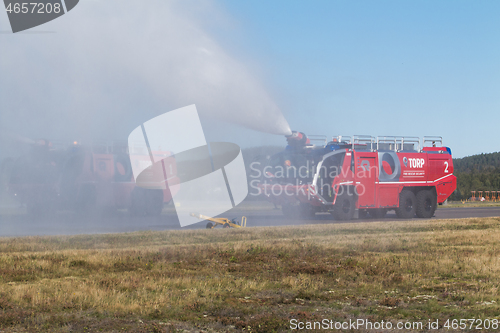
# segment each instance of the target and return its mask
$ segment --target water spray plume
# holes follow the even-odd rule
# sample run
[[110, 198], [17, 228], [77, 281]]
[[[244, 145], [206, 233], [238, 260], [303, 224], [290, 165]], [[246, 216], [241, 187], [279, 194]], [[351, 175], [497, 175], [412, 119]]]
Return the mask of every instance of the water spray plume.
[[[8, 39], [3, 49], [18, 50], [4, 55], [7, 67], [0, 68], [1, 77], [14, 79], [0, 81], [1, 96], [15, 96], [20, 90], [33, 98], [3, 103], [2, 120], [25, 133], [37, 133], [36, 136], [67, 137], [91, 137], [118, 138], [127, 134], [139, 122], [173, 109], [195, 104], [201, 116], [234, 124], [258, 131], [280, 135], [291, 133], [288, 123], [260, 78], [251, 71], [245, 61], [229, 53], [203, 25], [203, 20], [190, 14], [190, 2], [153, 0], [146, 7], [115, 0], [104, 1], [79, 3], [78, 15], [73, 15], [71, 25], [64, 20], [53, 21], [53, 29], [62, 33], [55, 38]], [[204, 8], [216, 16], [222, 14], [206, 0]], [[59, 99], [46, 98], [47, 91], [66, 97]], [[44, 66], [39, 66], [36, 59], [46, 59]], [[95, 15], [97, 9], [108, 16]], [[17, 79], [34, 76], [32, 81]], [[37, 82], [45, 82], [43, 91]], [[108, 31], [120, 31], [120, 33], [102, 33]], [[28, 125], [25, 119], [32, 119]]]
[[230, 116], [222, 118], [227, 121], [241, 126], [261, 132], [279, 135], [283, 135], [287, 136], [292, 134], [289, 124], [281, 112], [277, 107], [270, 107], [264, 108], [243, 115], [236, 113]]

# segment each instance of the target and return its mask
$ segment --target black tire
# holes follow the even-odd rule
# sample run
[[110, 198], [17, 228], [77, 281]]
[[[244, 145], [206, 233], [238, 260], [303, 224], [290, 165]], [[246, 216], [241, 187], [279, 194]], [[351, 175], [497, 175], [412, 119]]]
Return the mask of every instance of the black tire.
[[153, 216], [160, 216], [162, 212], [163, 208], [163, 204], [164, 196], [163, 190], [159, 189], [147, 189], [145, 193], [146, 201], [145, 203], [146, 207], [145, 206], [146, 215]]
[[26, 203], [27, 211], [30, 215], [37, 216], [51, 216], [55, 214], [57, 209], [58, 197], [57, 193], [54, 189], [42, 188], [36, 189], [35, 187], [32, 192]]
[[163, 208], [163, 190], [157, 189], [145, 189], [137, 187], [133, 189], [131, 196], [131, 200], [129, 209], [130, 213], [134, 216], [160, 216], [162, 212]]
[[387, 209], [381, 208], [376, 208], [378, 209], [373, 209], [369, 210], [369, 213], [372, 218], [380, 219], [385, 218], [385, 217], [387, 213]]
[[304, 219], [311, 219], [315, 217], [316, 213], [316, 212], [315, 208], [311, 205], [307, 203], [301, 203], [298, 208], [300, 217]]
[[27, 209], [27, 213], [33, 216], [39, 217], [42, 216], [49, 216], [54, 214], [55, 213], [55, 209], [51, 206], [49, 202], [36, 202], [32, 201], [26, 203]]
[[409, 190], [404, 190], [400, 193], [399, 202], [399, 206], [396, 210], [396, 215], [397, 213], [398, 218], [406, 219], [410, 219], [414, 217], [415, 215], [416, 209], [416, 205], [417, 201], [415, 196], [413, 192]]
[[146, 200], [145, 189], [144, 189], [137, 187], [132, 190], [130, 203], [129, 210], [130, 214], [134, 216], [142, 216], [146, 215]]
[[283, 204], [282, 207], [282, 211], [285, 217], [292, 218], [297, 218], [298, 211], [298, 207], [295, 205], [287, 204]]
[[419, 218], [430, 218], [434, 216], [435, 211], [437, 207], [437, 198], [432, 190], [422, 190], [417, 193], [416, 199], [417, 201], [416, 213]]
[[334, 207], [333, 215], [336, 220], [350, 220], [354, 217], [355, 203], [355, 199], [353, 195], [345, 191], [343, 191], [337, 198]]
[[230, 228], [230, 225], [228, 223], [224, 223], [223, 228]]
[[76, 208], [77, 212], [83, 215], [88, 215], [97, 213], [97, 196], [95, 187], [91, 185], [82, 185], [78, 193]]
[[102, 207], [99, 209], [99, 213], [104, 217], [112, 217], [117, 215], [117, 211], [118, 213], [117, 207], [113, 206], [104, 206], [106, 207]]
[[212, 229], [213, 228], [213, 224], [210, 222], [208, 222], [206, 226], [207, 229]]

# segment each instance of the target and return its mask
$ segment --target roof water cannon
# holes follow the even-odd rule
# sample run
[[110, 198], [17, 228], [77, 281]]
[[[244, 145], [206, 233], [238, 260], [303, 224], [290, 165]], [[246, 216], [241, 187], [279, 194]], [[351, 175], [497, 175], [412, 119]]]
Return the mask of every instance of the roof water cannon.
[[290, 135], [285, 136], [287, 140], [288, 145], [292, 147], [299, 148], [305, 147], [305, 146], [310, 144], [310, 141], [304, 132], [292, 131], [292, 134]]

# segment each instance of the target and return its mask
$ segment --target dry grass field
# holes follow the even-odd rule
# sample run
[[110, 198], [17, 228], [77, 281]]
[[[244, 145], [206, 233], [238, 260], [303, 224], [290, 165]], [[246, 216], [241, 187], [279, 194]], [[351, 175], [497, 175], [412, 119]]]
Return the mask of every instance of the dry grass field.
[[[337, 321], [362, 318], [372, 321], [401, 322], [439, 320], [443, 323], [450, 318], [479, 318], [500, 319], [500, 218], [450, 220], [423, 220], [315, 225], [308, 226], [175, 231], [51, 237], [0, 238], [0, 332], [277, 332], [290, 330], [290, 320], [319, 321], [326, 318]], [[443, 328], [437, 331], [451, 332]]]

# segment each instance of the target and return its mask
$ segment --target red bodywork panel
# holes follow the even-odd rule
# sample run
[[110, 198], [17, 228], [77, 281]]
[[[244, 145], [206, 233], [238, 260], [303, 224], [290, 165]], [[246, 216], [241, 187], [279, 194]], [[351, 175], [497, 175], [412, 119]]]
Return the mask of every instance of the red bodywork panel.
[[[130, 167], [126, 167], [128, 162], [117, 159], [115, 155], [109, 154], [102, 154], [88, 153], [85, 158], [83, 171], [77, 181], [80, 185], [87, 184], [93, 184], [96, 189], [97, 201], [106, 206], [112, 206], [124, 208], [129, 206], [132, 191], [136, 186]], [[151, 167], [144, 171], [147, 175], [148, 171], [152, 178], [159, 179], [153, 175], [161, 174], [161, 179], [165, 179], [176, 178], [177, 171], [176, 167], [175, 158], [168, 152], [161, 152], [153, 151], [152, 153], [157, 156], [167, 157], [160, 163], [156, 163]], [[170, 202], [174, 194], [170, 190], [165, 181], [164, 198], [165, 203]], [[149, 156], [146, 156], [146, 163], [150, 162]]]

